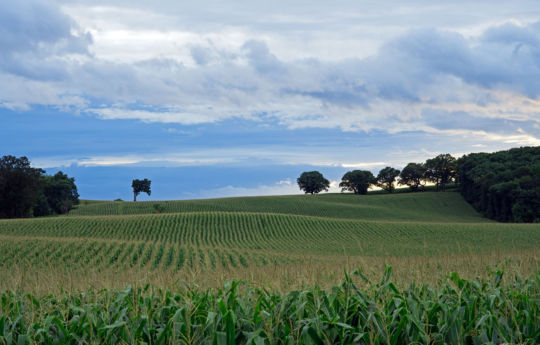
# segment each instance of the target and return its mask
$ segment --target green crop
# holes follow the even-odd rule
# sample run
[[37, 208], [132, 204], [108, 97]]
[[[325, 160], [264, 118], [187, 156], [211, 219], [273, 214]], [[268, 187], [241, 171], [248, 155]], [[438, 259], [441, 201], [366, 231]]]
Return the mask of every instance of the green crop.
[[[540, 225], [534, 224], [469, 223], [426, 222], [372, 221], [345, 219], [336, 219], [306, 216], [257, 213], [234, 213], [213, 212], [203, 213], [92, 217], [59, 217], [38, 219], [0, 220], [0, 237], [7, 239], [24, 239], [41, 242], [47, 239], [65, 239], [71, 241], [78, 239], [101, 241], [132, 241], [198, 247], [216, 247], [243, 250], [268, 250], [288, 253], [319, 254], [336, 254], [336, 250], [347, 255], [382, 255], [390, 252], [396, 255], [438, 254], [442, 252], [483, 251], [507, 247], [528, 248], [537, 246], [540, 242]], [[92, 257], [110, 249], [102, 248], [100, 243]], [[24, 250], [30, 253], [35, 249], [27, 243]], [[119, 259], [126, 247], [117, 248]], [[155, 253], [166, 255], [156, 248]], [[21, 256], [22, 252], [15, 254]]]
[[[159, 207], [161, 213], [238, 212], [291, 214], [333, 218], [385, 220], [398, 220], [402, 221], [411, 220], [449, 222], [490, 222], [483, 218], [456, 192], [448, 192], [440, 193], [426, 192], [424, 193], [408, 193], [388, 195], [368, 195], [364, 196], [348, 194], [297, 195], [285, 196], [243, 197], [217, 199], [150, 202], [106, 202], [83, 204], [70, 212], [70, 216], [128, 215], [141, 214], [152, 214], [156, 213], [155, 207]], [[260, 225], [264, 228], [264, 221]]]
[[371, 283], [358, 271], [346, 276], [344, 282], [326, 291], [316, 287], [296, 290], [283, 294], [257, 288], [236, 281], [228, 284], [222, 289], [206, 289], [188, 288], [173, 292], [148, 286], [135, 289], [128, 287], [123, 291], [104, 290], [65, 295], [40, 297], [8, 291], [0, 292], [0, 344], [214, 344], [218, 345], [245, 344], [496, 344], [540, 344], [540, 273], [529, 279], [514, 278], [511, 282], [501, 283], [502, 272], [495, 272], [489, 281], [465, 280], [453, 272], [444, 284], [437, 286], [411, 284], [407, 289], [398, 289], [392, 281], [389, 267], [379, 283]]
[[[456, 193], [418, 193], [408, 194], [359, 196], [334, 194], [311, 196], [263, 197], [164, 202], [157, 215], [152, 203], [104, 202], [83, 204], [69, 216], [29, 219], [0, 220], [0, 290], [0, 315], [0, 344], [386, 344], [540, 344], [540, 316], [539, 269], [540, 224], [501, 224], [480, 218]], [[380, 267], [389, 262], [394, 264], [397, 284], [390, 280], [390, 270], [374, 285], [358, 272], [346, 276], [343, 283], [330, 289], [314, 287], [284, 293], [259, 288], [263, 283], [285, 292], [308, 284], [328, 287], [339, 281], [344, 268], [362, 267], [369, 278], [381, 277]], [[449, 271], [458, 270], [467, 277], [484, 277], [486, 267], [506, 267], [507, 271], [529, 278], [501, 280], [501, 274], [469, 281], [453, 274], [443, 283], [435, 283]], [[238, 278], [249, 279], [249, 283], [233, 282], [223, 289], [207, 289]], [[152, 285], [119, 291], [106, 289], [131, 284], [138, 286], [148, 282]], [[167, 291], [184, 283], [191, 288]], [[29, 295], [28, 291], [36, 291], [41, 297]], [[406, 288], [412, 277], [417, 281]]]

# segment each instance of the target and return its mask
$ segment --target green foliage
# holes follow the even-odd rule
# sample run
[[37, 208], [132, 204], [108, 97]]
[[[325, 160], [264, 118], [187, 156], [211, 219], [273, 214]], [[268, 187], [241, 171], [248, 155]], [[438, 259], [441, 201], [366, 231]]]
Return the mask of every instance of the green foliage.
[[327, 291], [316, 287], [296, 290], [283, 294], [253, 287], [238, 281], [227, 283], [223, 289], [203, 290], [192, 288], [173, 292], [148, 286], [121, 290], [105, 290], [41, 297], [9, 291], [0, 292], [0, 343], [5, 344], [216, 344], [357, 344], [384, 345], [419, 344], [535, 344], [540, 343], [539, 305], [540, 275], [526, 279], [516, 278], [507, 283], [501, 283], [502, 272], [495, 272], [489, 280], [465, 280], [453, 272], [441, 286], [417, 285], [413, 281], [407, 289], [399, 289], [392, 281], [391, 269], [387, 268], [381, 282], [371, 283], [358, 270], [346, 276], [343, 282]]
[[426, 171], [425, 176], [426, 179], [436, 184], [437, 191], [441, 190], [445, 190], [447, 184], [453, 181], [456, 177], [456, 166], [457, 162], [455, 158], [449, 154], [441, 154], [433, 158], [427, 160], [425, 164]]
[[37, 199], [33, 208], [33, 213], [34, 217], [45, 216], [53, 214], [53, 210], [49, 204], [47, 198], [44, 193], [40, 193]]
[[61, 172], [57, 172], [54, 176], [44, 175], [44, 170], [30, 167], [30, 163], [26, 157], [3, 156], [0, 160], [0, 218], [16, 218], [33, 216], [46, 216], [54, 213], [61, 214], [66, 214], [73, 206], [79, 202], [78, 197], [77, 188], [74, 182], [74, 178], [70, 178]]
[[297, 180], [300, 189], [306, 193], [314, 194], [318, 193], [322, 191], [327, 191], [329, 187], [330, 183], [320, 172], [316, 171], [310, 171], [308, 172], [303, 172]]
[[67, 214], [73, 207], [75, 205], [79, 203], [79, 196], [74, 178], [70, 178], [65, 174], [60, 171], [52, 176], [44, 176], [43, 189], [43, 193], [51, 210], [57, 214]]
[[165, 212], [166, 209], [164, 205], [158, 204], [153, 204], [152, 206], [156, 214], [157, 213], [161, 213]]
[[399, 176], [399, 180], [398, 185], [406, 185], [410, 187], [411, 191], [415, 192], [420, 189], [424, 189], [423, 183], [425, 178], [426, 170], [427, 170], [424, 164], [420, 163], [410, 163], [404, 167]]
[[516, 149], [491, 153], [477, 153], [466, 155], [458, 160], [458, 177], [463, 197], [487, 217], [505, 222], [509, 221], [518, 222], [540, 222], [540, 147], [523, 147]]
[[31, 216], [33, 207], [39, 202], [43, 205], [43, 200], [40, 196], [40, 191], [42, 184], [41, 176], [44, 172], [42, 169], [32, 168], [27, 157], [22, 157], [18, 158], [10, 155], [0, 158], [0, 218], [17, 218]]
[[345, 191], [351, 191], [357, 194], [367, 194], [368, 189], [371, 185], [376, 183], [376, 179], [370, 171], [360, 170], [353, 170], [345, 173], [339, 186], [342, 188], [342, 192]]
[[134, 202], [136, 201], [136, 197], [142, 192], [148, 194], [150, 197], [151, 193], [151, 181], [145, 178], [144, 180], [134, 179], [132, 182], [132, 187], [134, 195]]
[[381, 170], [377, 176], [377, 185], [390, 193], [394, 191], [395, 187], [394, 188], [394, 183], [397, 176], [399, 176], [400, 172], [400, 171], [391, 167], [386, 167]]

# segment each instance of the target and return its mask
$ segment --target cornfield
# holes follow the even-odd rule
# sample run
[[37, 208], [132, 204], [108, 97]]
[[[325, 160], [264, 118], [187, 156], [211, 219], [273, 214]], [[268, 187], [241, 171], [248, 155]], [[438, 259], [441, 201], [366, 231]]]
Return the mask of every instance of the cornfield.
[[105, 290], [38, 297], [28, 294], [9, 291], [0, 292], [0, 344], [205, 344], [220, 345], [243, 344], [448, 344], [540, 344], [540, 272], [528, 279], [515, 277], [510, 281], [503, 281], [501, 271], [493, 273], [488, 280], [465, 280], [455, 273], [451, 274], [444, 283], [434, 286], [411, 283], [408, 288], [400, 289], [394, 284], [389, 266], [378, 283], [372, 283], [359, 270], [345, 275], [343, 283], [326, 290], [317, 287], [305, 288], [282, 294], [251, 286], [243, 282], [233, 281], [221, 289], [202, 289], [187, 287], [173, 291], [157, 289], [150, 285], [139, 288], [128, 287], [123, 290]]
[[475, 211], [457, 192], [435, 193], [409, 193], [389, 195], [376, 195], [362, 196], [347, 194], [326, 194], [309, 196], [299, 195], [281, 196], [247, 197], [195, 200], [132, 202], [99, 202], [83, 200], [81, 205], [69, 213], [70, 216], [128, 215], [139, 214], [211, 212], [240, 212], [286, 214], [348, 219], [394, 220], [405, 221], [409, 220], [422, 221], [457, 222], [490, 222]]
[[[480, 218], [456, 193], [419, 193], [362, 197], [350, 195], [259, 197], [149, 203], [105, 202], [87, 202], [68, 216], [28, 219], [0, 220], [0, 344], [396, 344], [540, 344], [540, 279], [539, 262], [540, 226], [536, 224], [501, 224]], [[502, 279], [502, 272], [489, 273], [504, 267], [509, 277]], [[382, 270], [390, 262], [396, 270], [392, 279], [390, 269]], [[341, 271], [362, 268], [343, 278]], [[459, 271], [467, 280], [454, 273], [441, 281], [450, 271]]]
[[119, 216], [61, 217], [15, 220], [0, 220], [0, 267], [9, 267], [14, 264], [29, 264], [34, 267], [42, 265], [77, 267], [107, 267], [114, 264], [119, 267], [149, 267], [153, 269], [175, 269], [183, 266], [209, 268], [224, 266], [256, 266], [278, 262], [301, 255], [393, 256], [436, 255], [451, 253], [478, 253], [500, 250], [537, 248], [540, 241], [540, 226], [533, 224], [460, 223], [437, 223], [348, 220], [307, 216], [255, 213], [199, 212], [201, 213]]

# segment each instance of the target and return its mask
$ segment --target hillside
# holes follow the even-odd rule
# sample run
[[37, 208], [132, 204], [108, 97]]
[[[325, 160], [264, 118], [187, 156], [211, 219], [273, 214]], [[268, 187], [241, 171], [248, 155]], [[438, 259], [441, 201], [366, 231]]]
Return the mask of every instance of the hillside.
[[334, 218], [391, 221], [465, 222], [488, 222], [467, 203], [463, 199], [458, 193], [452, 192], [440, 193], [427, 192], [423, 193], [378, 194], [370, 195], [336, 194], [304, 195], [224, 198], [216, 199], [169, 201], [127, 202], [92, 202], [82, 201], [78, 207], [70, 212], [69, 216], [88, 216], [121, 215], [196, 212], [247, 212], [288, 214]]
[[[264, 265], [269, 263], [298, 261], [304, 255], [323, 256], [418, 256], [473, 252], [480, 253], [495, 250], [536, 248], [540, 243], [540, 225], [500, 224], [482, 218], [456, 192], [426, 193], [360, 196], [347, 194], [336, 194], [258, 197], [152, 202], [92, 202], [81, 205], [68, 216], [0, 221], [0, 236], [3, 240], [2, 252], [6, 254], [4, 266], [25, 258], [32, 258], [33, 264], [65, 262], [74, 267], [86, 265], [101, 267], [117, 264], [127, 267], [161, 269], [180, 268], [185, 264], [192, 268], [246, 267]], [[75, 256], [90, 255], [86, 260]]]

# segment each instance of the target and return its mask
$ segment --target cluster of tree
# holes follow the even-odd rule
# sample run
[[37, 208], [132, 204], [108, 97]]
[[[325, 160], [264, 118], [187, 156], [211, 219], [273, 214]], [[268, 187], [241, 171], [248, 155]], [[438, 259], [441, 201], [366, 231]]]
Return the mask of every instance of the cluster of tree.
[[427, 182], [434, 183], [437, 191], [446, 190], [446, 186], [450, 183], [455, 181], [457, 176], [457, 160], [449, 154], [441, 154], [433, 158], [429, 159], [424, 163], [410, 163], [405, 166], [399, 175], [399, 184], [409, 186], [412, 192], [422, 190]]
[[0, 158], [0, 218], [15, 218], [56, 214], [65, 214], [75, 205], [79, 202], [77, 190], [74, 179], [61, 172], [59, 172], [54, 175], [45, 175], [45, 171], [41, 169], [31, 167], [29, 160], [25, 157], [18, 158], [14, 156], [8, 155]]
[[364, 170], [355, 170], [345, 173], [339, 185], [342, 189], [342, 191], [350, 191], [356, 194], [367, 194], [368, 189], [372, 186], [377, 186], [391, 193], [395, 190], [395, 182], [400, 173], [400, 170], [390, 167], [385, 167], [379, 171], [378, 175], [374, 176], [370, 171]]
[[492, 153], [475, 153], [466, 155], [458, 160], [457, 169], [461, 192], [464, 198], [476, 209], [487, 217], [504, 222], [540, 222], [540, 147], [523, 147], [514, 149]]
[[[339, 185], [343, 191], [350, 191], [356, 194], [367, 194], [368, 189], [372, 186], [377, 186], [391, 193], [395, 190], [396, 180], [398, 185], [406, 185], [410, 187], [411, 191], [417, 191], [422, 190], [427, 182], [435, 183], [437, 191], [446, 189], [447, 184], [455, 180], [456, 176], [456, 159], [449, 154], [441, 154], [434, 158], [428, 160], [424, 163], [410, 163], [406, 165], [402, 171], [388, 166], [380, 170], [377, 176], [366, 170], [356, 170], [350, 171], [344, 174]], [[307, 193], [318, 193], [324, 190], [328, 190], [330, 182], [318, 171], [312, 171], [308, 172], [304, 172], [297, 180], [300, 189]]]

